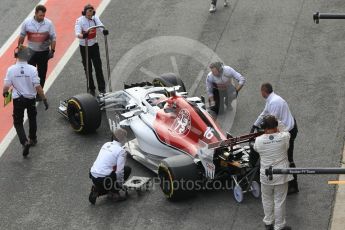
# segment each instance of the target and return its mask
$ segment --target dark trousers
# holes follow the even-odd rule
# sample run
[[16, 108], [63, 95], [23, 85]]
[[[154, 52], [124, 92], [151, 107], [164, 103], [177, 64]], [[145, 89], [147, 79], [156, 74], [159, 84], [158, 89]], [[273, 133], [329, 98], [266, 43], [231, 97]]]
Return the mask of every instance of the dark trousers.
[[[104, 195], [108, 193], [109, 191], [113, 192], [117, 192], [120, 190], [120, 186], [116, 183], [117, 179], [116, 177], [116, 173], [113, 171], [111, 174], [105, 177], [99, 177], [97, 178], [93, 177], [91, 173], [89, 175], [92, 180], [97, 192], [100, 194], [98, 195]], [[124, 180], [126, 181], [128, 178], [131, 172], [131, 168], [129, 166], [125, 166], [124, 169]]]
[[216, 5], [217, 4], [217, 0], [211, 0], [211, 4]]
[[237, 97], [234, 94], [235, 90], [234, 86], [230, 85], [229, 87], [231, 87], [230, 94], [228, 89], [226, 90], [222, 90], [218, 89], [215, 85], [213, 88], [213, 93], [215, 104], [216, 105], [210, 108], [210, 109], [218, 115], [224, 112], [224, 105], [228, 106], [227, 107], [231, 106], [232, 101]]
[[18, 136], [21, 144], [24, 145], [27, 141], [27, 137], [24, 129], [23, 122], [25, 108], [27, 112], [29, 123], [29, 138], [32, 139], [37, 139], [36, 135], [37, 127], [36, 118], [37, 112], [35, 103], [35, 99], [27, 99], [23, 97], [19, 97], [21, 98], [15, 99], [13, 101], [13, 122]]
[[33, 55], [32, 56], [28, 62], [29, 64], [34, 66], [37, 67], [38, 74], [40, 79], [40, 84], [42, 87], [43, 88], [45, 83], [47, 70], [48, 68], [48, 63], [49, 57], [48, 59], [49, 50], [45, 51], [39, 51], [41, 52], [32, 51]]
[[[92, 70], [92, 62], [95, 69], [98, 88], [99, 91], [104, 91], [105, 89], [105, 83], [102, 69], [102, 65], [98, 43], [96, 43], [92, 46], [88, 46], [88, 59], [89, 71], [88, 69], [89, 77], [89, 88], [92, 92], [93, 91], [95, 90], [94, 79], [93, 81]], [[85, 74], [86, 72], [86, 50], [85, 52], [86, 46], [81, 46], [80, 44], [80, 52], [82, 57], [82, 61], [84, 68]]]
[[[297, 136], [298, 130], [297, 123], [295, 119], [294, 120], [294, 124], [295, 122], [294, 128], [289, 131], [290, 135], [290, 138], [288, 152], [288, 159], [290, 163], [290, 167], [295, 168], [296, 166], [294, 162], [293, 156], [294, 146], [294, 142]], [[297, 174], [293, 174], [294, 178], [294, 180], [289, 182], [289, 186], [293, 186], [297, 188]]]

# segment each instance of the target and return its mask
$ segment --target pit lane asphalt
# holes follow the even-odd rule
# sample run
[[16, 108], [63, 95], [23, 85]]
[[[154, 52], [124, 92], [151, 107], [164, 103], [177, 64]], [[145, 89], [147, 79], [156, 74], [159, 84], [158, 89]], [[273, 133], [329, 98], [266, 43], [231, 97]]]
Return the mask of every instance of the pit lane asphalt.
[[[109, 28], [110, 65], [112, 69], [123, 55], [134, 46], [150, 38], [166, 35], [187, 37], [200, 41], [215, 51], [223, 60], [247, 77], [247, 84], [240, 93], [234, 125], [231, 131], [236, 135], [246, 133], [265, 104], [258, 91], [261, 83], [267, 81], [272, 83], [276, 92], [286, 99], [299, 124], [299, 132], [295, 145], [295, 156], [297, 167], [338, 167], [344, 139], [344, 98], [344, 78], [345, 20], [322, 20], [318, 26], [312, 22], [313, 12], [345, 12], [345, 4], [342, 0], [330, 1], [274, 0], [258, 2], [253, 0], [241, 1], [231, 1], [229, 9], [224, 9], [220, 0], [217, 13], [213, 15], [208, 13], [208, 1], [202, 3], [198, 0], [182, 1], [175, 0], [165, 1], [134, 0], [130, 1], [111, 1], [101, 18]], [[45, 112], [42, 105], [38, 106], [39, 119], [38, 145], [32, 148], [29, 159], [22, 159], [20, 145], [16, 138], [0, 160], [0, 229], [192, 229], [262, 229], [263, 212], [261, 202], [246, 194], [242, 204], [237, 204], [232, 197], [232, 191], [215, 191], [201, 192], [193, 199], [175, 203], [167, 201], [158, 188], [140, 196], [132, 195], [127, 202], [113, 203], [104, 198], [98, 200], [96, 206], [91, 206], [87, 200], [91, 183], [88, 178], [88, 171], [102, 144], [110, 138], [105, 118], [101, 128], [94, 134], [85, 136], [76, 134], [68, 127], [68, 123], [56, 113], [59, 101], [86, 90], [80, 55], [78, 50], [68, 63], [48, 93], [51, 108]], [[287, 222], [295, 229], [328, 229], [334, 197], [334, 187], [327, 185], [327, 180], [336, 176], [299, 176], [300, 194], [288, 197]], [[27, 15], [37, 1], [26, 2], [22, 0], [14, 2], [7, 0], [1, 2], [4, 18], [9, 18], [1, 24], [2, 29], [13, 31]], [[191, 87], [195, 77], [200, 70], [200, 64], [187, 57], [177, 56], [177, 64], [187, 87]], [[155, 73], [173, 71], [169, 58], [172, 54], [164, 54], [146, 61], [141, 65]], [[133, 169], [133, 175], [155, 176], [145, 168], [129, 159], [128, 163]], [[4, 42], [11, 33], [0, 34], [0, 42]], [[197, 93], [204, 94], [204, 77]], [[132, 77], [140, 73], [134, 70]]]

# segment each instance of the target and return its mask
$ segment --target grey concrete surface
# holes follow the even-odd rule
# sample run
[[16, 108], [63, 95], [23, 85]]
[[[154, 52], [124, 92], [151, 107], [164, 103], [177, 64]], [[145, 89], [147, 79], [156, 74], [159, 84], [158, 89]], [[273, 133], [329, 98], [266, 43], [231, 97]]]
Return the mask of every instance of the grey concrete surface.
[[[144, 0], [118, 1], [110, 3], [101, 18], [110, 31], [110, 63], [112, 70], [124, 54], [136, 45], [148, 39], [159, 36], [181, 36], [197, 40], [214, 50], [223, 60], [247, 77], [247, 84], [239, 95], [235, 123], [231, 130], [236, 135], [248, 132], [252, 124], [263, 108], [264, 102], [259, 93], [260, 83], [268, 81], [272, 83], [276, 92], [287, 100], [299, 126], [299, 132], [295, 145], [295, 156], [297, 167], [339, 167], [344, 138], [345, 86], [344, 76], [345, 20], [321, 21], [319, 25], [313, 24], [312, 15], [315, 11], [328, 12], [345, 12], [345, 3], [340, 0], [315, 0], [311, 1], [299, 0], [284, 1], [280, 0], [245, 1], [231, 0], [229, 8], [223, 8], [220, 0], [216, 14], [208, 14], [208, 1], [188, 0]], [[88, 178], [88, 172], [102, 144], [110, 138], [105, 119], [97, 132], [90, 135], [77, 135], [68, 127], [68, 123], [56, 113], [59, 101], [78, 93], [85, 92], [85, 83], [79, 50], [68, 63], [48, 93], [51, 108], [45, 112], [42, 105], [38, 105], [39, 119], [38, 145], [32, 149], [28, 159], [22, 159], [20, 145], [16, 138], [0, 160], [0, 229], [191, 229], [223, 229], [242, 230], [263, 229], [261, 201], [246, 194], [243, 203], [237, 204], [232, 197], [232, 191], [210, 191], [198, 193], [195, 198], [176, 203], [168, 202], [157, 187], [153, 190], [140, 196], [132, 195], [127, 202], [113, 203], [102, 197], [92, 207], [87, 200], [91, 183]], [[336, 176], [299, 176], [300, 194], [288, 197], [287, 222], [295, 229], [328, 229], [333, 206], [335, 187], [327, 185], [327, 180], [336, 178]], [[169, 58], [175, 55], [180, 74], [189, 89], [200, 70], [206, 68], [192, 58], [180, 54], [168, 53], [146, 60], [132, 72], [128, 81], [136, 81], [148, 78], [138, 68], [143, 67], [157, 74], [174, 71]], [[129, 158], [128, 163], [133, 169], [133, 175], [155, 176], [143, 167]], [[196, 94], [205, 94], [203, 77]], [[10, 8], [12, 1], [1, 1], [2, 9]], [[18, 6], [26, 17], [32, 8]], [[6, 41], [6, 35], [0, 34], [0, 41]], [[16, 29], [18, 18], [10, 28]], [[2, 29], [9, 27], [1, 24]]]

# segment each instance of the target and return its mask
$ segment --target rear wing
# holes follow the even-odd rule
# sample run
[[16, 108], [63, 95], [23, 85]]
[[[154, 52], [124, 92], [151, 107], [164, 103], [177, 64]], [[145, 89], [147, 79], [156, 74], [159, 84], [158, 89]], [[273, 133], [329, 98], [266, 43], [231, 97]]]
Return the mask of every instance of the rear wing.
[[263, 132], [256, 132], [258, 133], [253, 133], [240, 136], [236, 137], [231, 137], [225, 140], [220, 141], [209, 144], [208, 145], [208, 149], [212, 149], [222, 147], [230, 147], [231, 149], [236, 145], [247, 142], [254, 141], [256, 137], [257, 137], [263, 134]]

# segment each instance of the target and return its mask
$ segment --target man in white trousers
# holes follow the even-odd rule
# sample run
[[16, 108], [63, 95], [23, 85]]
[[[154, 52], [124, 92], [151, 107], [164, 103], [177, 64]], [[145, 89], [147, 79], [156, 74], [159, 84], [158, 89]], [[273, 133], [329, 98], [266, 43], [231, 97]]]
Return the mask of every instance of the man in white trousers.
[[265, 216], [263, 220], [266, 230], [291, 230], [292, 227], [286, 226], [285, 211], [285, 206], [288, 189], [288, 182], [293, 179], [293, 175], [274, 175], [273, 179], [269, 180], [265, 173], [265, 169], [267, 169], [271, 166], [279, 168], [288, 168], [289, 164], [287, 152], [289, 146], [290, 132], [280, 132], [278, 129], [278, 120], [273, 115], [269, 115], [263, 118], [262, 128], [264, 128], [264, 134], [256, 138], [254, 146], [254, 150], [258, 152], [260, 156], [260, 162], [261, 166], [260, 171], [260, 177], [263, 207]]

